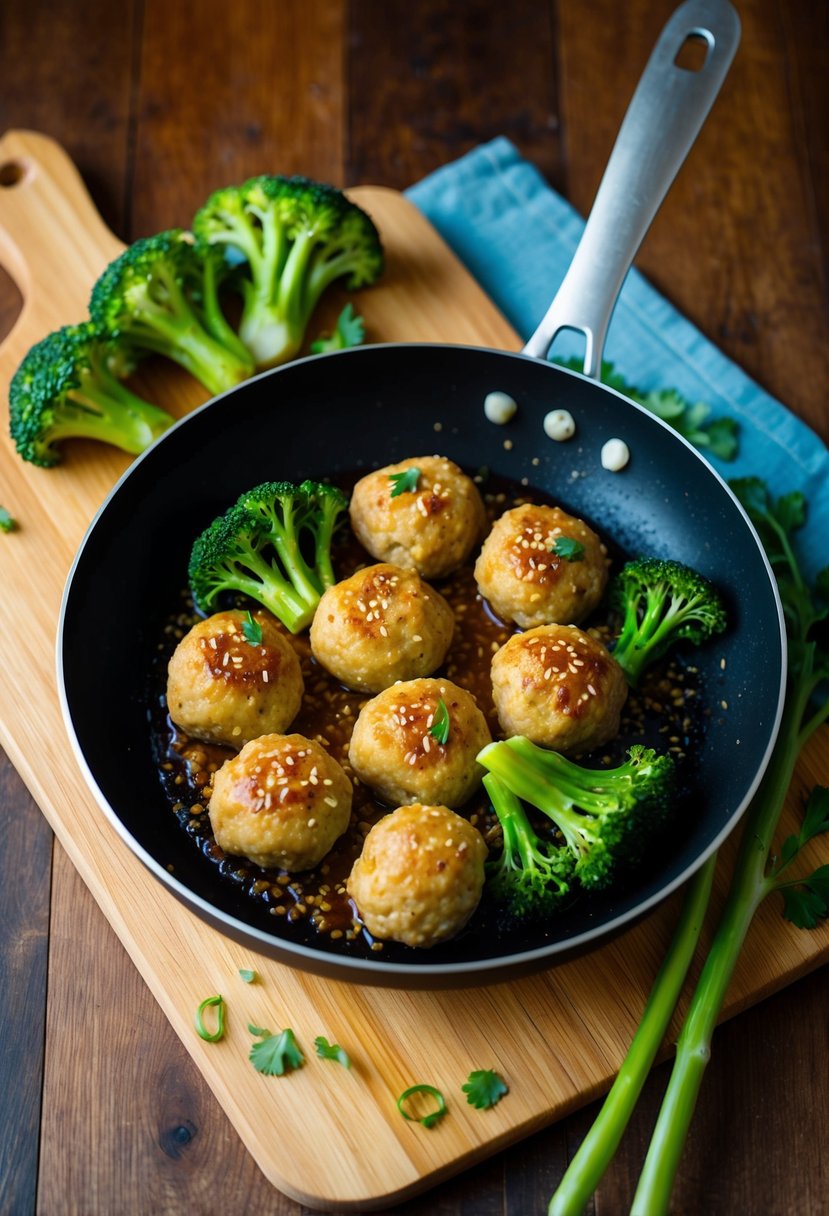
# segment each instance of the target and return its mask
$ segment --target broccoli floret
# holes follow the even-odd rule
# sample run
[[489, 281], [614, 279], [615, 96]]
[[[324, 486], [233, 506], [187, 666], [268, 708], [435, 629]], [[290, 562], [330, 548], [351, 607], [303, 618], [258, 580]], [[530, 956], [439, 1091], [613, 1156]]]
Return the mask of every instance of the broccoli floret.
[[193, 547], [188, 568], [190, 587], [194, 602], [198, 609], [209, 613], [221, 592], [242, 593], [262, 604], [294, 634], [309, 626], [323, 591], [335, 582], [331, 559], [331, 546], [336, 525], [348, 502], [341, 490], [328, 484], [306, 480], [299, 486], [286, 482], [266, 482], [245, 493], [198, 537]]
[[90, 315], [103, 331], [125, 338], [134, 346], [169, 357], [190, 372], [214, 395], [247, 379], [254, 371], [252, 359], [221, 313], [216, 290], [221, 274], [214, 258], [201, 255], [190, 235], [177, 228], [135, 241], [107, 267], [94, 286], [90, 302]]
[[503, 831], [503, 848], [499, 857], [487, 863], [487, 885], [490, 894], [509, 911], [510, 916], [520, 921], [541, 920], [553, 913], [569, 890], [574, 861], [569, 850], [540, 838], [534, 829], [520, 801], [504, 783], [492, 773], [486, 773], [483, 782]]
[[641, 558], [626, 563], [613, 582], [610, 594], [610, 605], [622, 620], [621, 630], [613, 648], [613, 655], [622, 668], [630, 685], [636, 688], [644, 670], [660, 659], [681, 639], [698, 645], [726, 628], [726, 611], [717, 591], [709, 581], [693, 569], [676, 561], [651, 558]]
[[555, 823], [575, 861], [574, 874], [585, 888], [601, 889], [611, 883], [619, 864], [636, 864], [670, 809], [675, 788], [675, 762], [667, 755], [659, 755], [652, 749], [637, 744], [628, 749], [628, 758], [615, 768], [593, 770], [584, 767], [555, 752], [544, 750], [521, 736], [488, 745], [478, 756], [478, 762], [497, 776], [515, 796], [541, 811]]
[[275, 366], [292, 358], [299, 352], [310, 317], [323, 291], [339, 278], [350, 291], [375, 282], [384, 267], [380, 238], [370, 217], [336, 188], [301, 177], [261, 176], [234, 187], [214, 191], [194, 217], [193, 230], [200, 243], [222, 247], [229, 263], [240, 268], [239, 282], [244, 304], [238, 333], [260, 368]]
[[165, 411], [139, 398], [120, 382], [135, 369], [131, 350], [98, 330], [91, 322], [60, 328], [39, 342], [27, 353], [12, 379], [9, 394], [11, 435], [22, 458], [41, 467], [50, 467], [61, 461], [60, 443], [69, 438], [91, 438], [114, 445], [132, 454], [139, 454], [175, 420]]

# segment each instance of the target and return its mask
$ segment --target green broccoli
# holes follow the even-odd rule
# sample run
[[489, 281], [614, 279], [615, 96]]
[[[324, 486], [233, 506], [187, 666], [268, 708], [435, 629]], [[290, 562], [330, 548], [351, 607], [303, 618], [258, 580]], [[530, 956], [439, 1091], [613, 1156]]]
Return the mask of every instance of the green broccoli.
[[223, 188], [213, 193], [195, 215], [192, 228], [200, 244], [223, 247], [226, 260], [239, 269], [243, 305], [239, 335], [260, 369], [284, 363], [298, 354], [313, 310], [326, 287], [342, 277], [349, 291], [375, 282], [383, 269], [383, 255], [379, 235], [369, 216], [338, 189], [301, 177], [259, 176], [237, 186]]
[[570, 850], [538, 837], [521, 803], [514, 793], [494, 774], [486, 773], [483, 782], [503, 831], [503, 850], [497, 858], [487, 863], [487, 885], [489, 893], [500, 903], [505, 905], [510, 915], [520, 921], [543, 919], [555, 911], [570, 888], [569, 880], [575, 865]]
[[175, 421], [167, 412], [139, 398], [120, 382], [135, 368], [133, 354], [122, 344], [102, 333], [91, 321], [62, 328], [50, 334], [29, 350], [12, 379], [9, 394], [11, 435], [22, 458], [45, 468], [59, 463], [61, 442], [69, 438], [91, 438], [111, 444], [133, 454], [140, 453]]
[[544, 750], [521, 736], [488, 745], [478, 756], [478, 762], [497, 777], [516, 796], [544, 813], [555, 823], [575, 861], [574, 874], [584, 888], [599, 889], [612, 883], [618, 865], [638, 863], [656, 827], [664, 821], [671, 807], [675, 786], [675, 766], [673, 760], [639, 744], [628, 748], [628, 758], [615, 768], [590, 770], [553, 751]]
[[677, 561], [652, 558], [640, 558], [626, 563], [614, 580], [610, 592], [610, 605], [621, 619], [621, 630], [613, 648], [613, 656], [622, 668], [630, 685], [636, 688], [644, 670], [663, 657], [676, 642], [684, 639], [697, 646], [726, 628], [726, 612], [718, 592], [708, 580], [691, 568]]
[[217, 295], [221, 272], [215, 259], [197, 249], [190, 234], [176, 228], [136, 241], [108, 266], [94, 286], [90, 302], [90, 315], [101, 329], [140, 348], [169, 357], [190, 372], [214, 395], [247, 379], [254, 371], [252, 359], [221, 313]]
[[331, 559], [331, 546], [336, 525], [347, 504], [346, 496], [337, 488], [326, 483], [307, 480], [298, 485], [286, 482], [266, 482], [243, 494], [196, 539], [192, 549], [188, 569], [190, 588], [197, 609], [210, 612], [221, 592], [241, 593], [262, 604], [294, 634], [309, 626], [323, 591], [335, 582]]

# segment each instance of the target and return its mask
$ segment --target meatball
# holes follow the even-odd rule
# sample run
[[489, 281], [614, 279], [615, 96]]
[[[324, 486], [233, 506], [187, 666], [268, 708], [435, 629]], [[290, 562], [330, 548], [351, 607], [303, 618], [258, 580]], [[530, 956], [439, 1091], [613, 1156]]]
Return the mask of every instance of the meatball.
[[261, 642], [249, 643], [242, 628], [248, 614], [238, 611], [219, 612], [196, 624], [178, 644], [168, 664], [167, 701], [170, 717], [184, 732], [198, 739], [238, 749], [261, 734], [284, 731], [298, 714], [304, 690], [299, 658], [272, 615], [258, 611], [253, 618], [261, 630]]
[[[364, 706], [354, 726], [349, 749], [349, 761], [356, 775], [385, 801], [396, 806], [414, 802], [457, 807], [468, 801], [480, 784], [484, 770], [476, 762], [477, 753], [492, 740], [485, 718], [471, 694], [448, 680], [417, 679], [387, 688]], [[448, 736], [442, 744], [433, 733], [441, 699], [448, 715]]]
[[384, 562], [363, 569], [327, 590], [318, 605], [310, 631], [311, 649], [317, 661], [348, 688], [364, 692], [378, 692], [396, 682], [430, 674], [440, 666], [450, 646], [454, 630], [454, 616], [446, 600], [415, 573]]
[[[354, 488], [349, 508], [352, 527], [359, 540], [372, 556], [418, 572], [426, 579], [446, 577], [460, 567], [483, 537], [486, 527], [486, 516], [482, 499], [474, 482], [446, 457], [425, 456], [405, 460], [378, 470], [362, 478]], [[419, 474], [411, 489], [400, 490], [400, 483], [393, 480], [393, 475], [416, 469]]]
[[300, 735], [267, 734], [251, 741], [235, 756], [225, 762], [215, 775], [208, 813], [217, 844], [227, 853], [245, 856], [260, 867], [281, 869], [291, 872], [306, 870], [318, 865], [349, 825], [352, 797], [351, 782], [340, 765], [319, 744]]
[[513, 636], [492, 657], [493, 696], [501, 725], [507, 735], [524, 735], [539, 744], [566, 753], [588, 751], [607, 742], [619, 732], [621, 710], [627, 697], [627, 684], [620, 666], [602, 644], [576, 626], [547, 625]]
[[[480, 592], [500, 619], [515, 622], [522, 630], [548, 623], [570, 624], [583, 621], [598, 604], [604, 591], [608, 575], [608, 553], [600, 539], [583, 521], [568, 514], [558, 507], [525, 504], [506, 512], [496, 522], [484, 543], [475, 566], [475, 577]], [[575, 541], [579, 547], [575, 551], [566, 541]], [[555, 552], [556, 542], [561, 542], [561, 555]]]
[[488, 850], [480, 833], [466, 820], [446, 807], [415, 804], [401, 807], [378, 822], [367, 834], [361, 856], [355, 861], [346, 886], [368, 931], [377, 938], [395, 940], [411, 946], [429, 947], [453, 937], [465, 926], [479, 902], [484, 881], [484, 863]]

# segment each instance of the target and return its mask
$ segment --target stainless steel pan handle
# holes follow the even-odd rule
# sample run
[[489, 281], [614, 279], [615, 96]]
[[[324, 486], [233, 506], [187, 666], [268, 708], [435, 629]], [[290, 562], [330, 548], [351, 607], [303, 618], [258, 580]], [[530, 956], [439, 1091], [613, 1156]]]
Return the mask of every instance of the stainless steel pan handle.
[[[703, 124], [718, 93], [739, 45], [740, 20], [729, 0], [686, 0], [667, 22], [652, 53], [629, 106], [572, 263], [548, 311], [524, 348], [524, 353], [546, 359], [555, 336], [564, 328], [583, 332], [585, 339], [584, 373], [598, 379], [607, 330], [623, 282], [643, 238]], [[688, 39], [704, 40], [706, 56], [698, 70], [690, 70], [676, 62]]]

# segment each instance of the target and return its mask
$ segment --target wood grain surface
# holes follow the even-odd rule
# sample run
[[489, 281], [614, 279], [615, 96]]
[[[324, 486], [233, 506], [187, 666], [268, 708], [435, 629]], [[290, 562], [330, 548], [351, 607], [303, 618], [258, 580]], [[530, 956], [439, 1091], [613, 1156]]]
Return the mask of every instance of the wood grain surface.
[[[634, 80], [670, 5], [635, 0], [620, 14], [615, 4], [510, 5], [508, 22], [495, 4], [237, 4], [231, 18], [216, 4], [178, 5], [37, 4], [2, 11], [1, 126], [32, 126], [59, 137], [76, 160], [104, 216], [122, 239], [183, 221], [212, 185], [268, 167], [312, 173], [344, 184], [369, 180], [402, 187], [488, 135], [507, 133], [577, 205], [586, 210]], [[9, 768], [0, 787], [4, 817], [2, 976], [10, 1007], [2, 1058], [7, 1122], [0, 1143], [3, 1211], [302, 1211], [263, 1181], [60, 849], [51, 868], [44, 822]], [[641, 254], [640, 267], [727, 352], [826, 436], [826, 162], [820, 115], [827, 113], [826, 7], [756, 1], [742, 5], [743, 47], [721, 100], [717, 125], [704, 132], [706, 172], [682, 174]], [[822, 972], [720, 1030], [704, 1097], [680, 1180], [676, 1211], [819, 1212], [829, 1192], [825, 1144], [803, 1127], [826, 1125], [826, 975]], [[589, 1119], [589, 1111], [575, 1115], [401, 1211], [539, 1212]], [[663, 1078], [657, 1075], [595, 1207], [600, 1211], [624, 1211]], [[7, 325], [18, 306], [17, 292], [3, 282], [0, 309]], [[71, 74], [63, 70], [67, 47], [73, 48]]]

